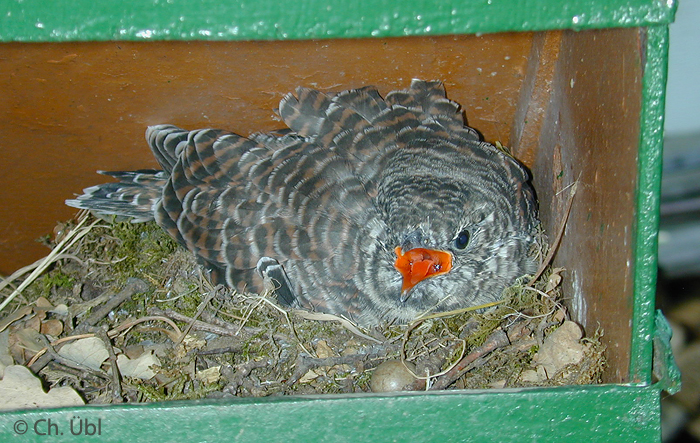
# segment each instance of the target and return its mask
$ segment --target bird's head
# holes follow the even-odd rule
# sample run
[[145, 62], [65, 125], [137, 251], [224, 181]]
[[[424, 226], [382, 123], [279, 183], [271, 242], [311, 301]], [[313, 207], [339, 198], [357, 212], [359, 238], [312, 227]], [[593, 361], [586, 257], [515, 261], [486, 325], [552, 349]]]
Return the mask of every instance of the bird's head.
[[[408, 174], [400, 170], [388, 174], [378, 197], [390, 233], [385, 244], [386, 258], [383, 272], [391, 283], [384, 293], [388, 312], [401, 313], [399, 320], [410, 320], [416, 316], [431, 310], [443, 311], [492, 302], [500, 298], [503, 290], [521, 275], [534, 272], [534, 259], [528, 255], [533, 242], [533, 234], [536, 223], [535, 212], [521, 211], [522, 201], [531, 199], [523, 171], [503, 161], [504, 171], [485, 175], [464, 173], [469, 167], [460, 163], [466, 160], [445, 161], [444, 155], [440, 160], [429, 163], [409, 163], [412, 173]], [[521, 174], [520, 180], [513, 180], [512, 172]], [[489, 165], [492, 171], [499, 163]]]

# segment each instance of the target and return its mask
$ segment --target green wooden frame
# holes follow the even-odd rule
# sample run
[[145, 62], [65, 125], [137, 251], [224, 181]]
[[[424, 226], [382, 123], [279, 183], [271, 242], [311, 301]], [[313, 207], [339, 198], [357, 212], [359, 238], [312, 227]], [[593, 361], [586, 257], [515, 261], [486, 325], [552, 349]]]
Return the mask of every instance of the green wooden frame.
[[676, 6], [674, 0], [473, 0], [451, 1], [417, 0], [396, 1], [390, 0], [351, 0], [345, 1], [311, 0], [289, 1], [267, 0], [238, 0], [234, 2], [215, 0], [52, 0], [49, 5], [43, 0], [3, 0], [0, 18], [0, 41], [83, 41], [156, 39], [163, 40], [259, 40], [382, 37], [417, 35], [461, 34], [560, 29], [584, 29], [618, 27], [643, 27], [669, 24], [673, 18]]
[[[442, 442], [463, 441], [486, 442], [606, 442], [656, 441], [661, 437], [657, 390], [630, 386], [601, 385], [596, 386], [522, 390], [441, 392], [429, 395], [415, 394], [391, 395], [355, 395], [315, 397], [286, 397], [221, 401], [201, 401], [139, 404], [126, 406], [89, 407], [9, 412], [0, 416], [0, 438], [9, 441], [25, 428], [22, 441], [76, 441], [69, 425], [73, 422], [73, 431], [78, 435], [79, 423], [84, 423], [79, 441], [122, 441], [131, 443], [161, 441], [183, 442], [206, 441], [239, 441], [248, 443], [297, 442]], [[100, 426], [100, 435], [86, 435], [86, 423]], [[49, 428], [49, 418], [55, 427]]]
[[[464, 391], [423, 394], [369, 395], [224, 400], [19, 411], [0, 413], [0, 441], [10, 441], [27, 425], [24, 441], [66, 441], [74, 439], [69, 423], [100, 423], [100, 434], [80, 437], [86, 441], [198, 441], [239, 440], [249, 442], [266, 441], [492, 441], [609, 441], [612, 435], [617, 441], [658, 441], [660, 437], [660, 387], [652, 384], [653, 340], [661, 318], [655, 312], [656, 260], [668, 30], [677, 6], [673, 0], [523, 0], [433, 1], [349, 0], [341, 3], [324, 0], [281, 1], [277, 0], [240, 0], [236, 2], [181, 0], [53, 0], [50, 6], [43, 0], [0, 0], [0, 42], [35, 42], [127, 40], [267, 40], [462, 34], [559, 29], [586, 29], [620, 27], [645, 27], [647, 32], [638, 168], [637, 219], [635, 238], [633, 332], [630, 365], [631, 384], [518, 390]], [[677, 372], [670, 371], [674, 379], [658, 385], [677, 390]], [[40, 432], [55, 429], [63, 435], [43, 436], [34, 432], [34, 424]], [[48, 420], [58, 426], [50, 429]]]

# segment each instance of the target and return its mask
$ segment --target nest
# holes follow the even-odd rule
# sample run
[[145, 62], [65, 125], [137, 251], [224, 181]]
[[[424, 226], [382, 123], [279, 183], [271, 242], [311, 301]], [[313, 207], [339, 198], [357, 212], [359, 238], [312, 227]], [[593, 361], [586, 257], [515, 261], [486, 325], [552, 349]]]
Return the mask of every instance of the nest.
[[271, 293], [246, 294], [210, 284], [192, 254], [182, 249], [154, 223], [105, 222], [82, 213], [78, 221], [57, 227], [55, 240], [44, 239], [53, 249], [48, 257], [6, 279], [2, 285], [2, 334], [7, 335], [7, 350], [14, 364], [26, 366], [48, 386], [71, 386], [86, 403], [144, 402], [181, 399], [347, 393], [399, 390], [475, 389], [598, 383], [605, 364], [599, 331], [584, 339], [580, 327], [571, 321], [560, 297], [561, 269], [547, 267], [533, 283], [527, 276], [505, 291], [503, 300], [488, 307], [425, 316], [407, 325], [387, 325], [362, 330], [346, 320], [326, 314], [285, 310], [277, 305]]

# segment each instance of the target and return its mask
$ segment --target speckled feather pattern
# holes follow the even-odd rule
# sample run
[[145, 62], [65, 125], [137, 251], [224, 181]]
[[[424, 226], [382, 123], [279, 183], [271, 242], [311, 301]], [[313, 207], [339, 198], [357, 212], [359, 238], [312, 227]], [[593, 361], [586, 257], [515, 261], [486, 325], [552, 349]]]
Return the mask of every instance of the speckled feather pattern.
[[[139, 221], [152, 218], [181, 244], [196, 254], [216, 279], [240, 290], [262, 291], [263, 279], [256, 268], [260, 259], [266, 256], [279, 262], [290, 282], [293, 306], [337, 314], [366, 325], [395, 321], [404, 323], [428, 311], [445, 311], [499, 300], [505, 287], [523, 274], [535, 272], [536, 264], [529, 254], [538, 223], [536, 204], [526, 171], [514, 158], [482, 140], [474, 129], [465, 126], [459, 105], [447, 99], [442, 83], [414, 80], [408, 90], [392, 92], [383, 99], [373, 86], [331, 94], [301, 87], [281, 100], [279, 112], [289, 130], [243, 137], [223, 130], [208, 129], [189, 131], [169, 125], [150, 126], [145, 137], [164, 170], [108, 173], [121, 181], [85, 189], [85, 194], [66, 203], [100, 213], [135, 217]], [[406, 249], [421, 247], [450, 251], [454, 263], [451, 272], [425, 279], [412, 288], [406, 300], [401, 302], [402, 277], [394, 267], [396, 246]], [[470, 240], [465, 249], [454, 248], [455, 237], [466, 229]]]

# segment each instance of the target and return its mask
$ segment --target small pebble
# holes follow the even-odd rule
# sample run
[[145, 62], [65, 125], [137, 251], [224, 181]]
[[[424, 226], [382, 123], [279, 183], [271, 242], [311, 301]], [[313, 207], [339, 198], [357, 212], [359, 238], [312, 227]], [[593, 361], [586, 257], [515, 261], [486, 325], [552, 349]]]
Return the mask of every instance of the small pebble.
[[415, 372], [415, 367], [412, 363], [408, 362], [403, 363], [399, 360], [387, 360], [379, 365], [373, 372], [370, 382], [370, 387], [373, 392], [388, 392], [417, 390], [424, 386], [425, 382], [415, 378], [411, 372], [406, 367]]

